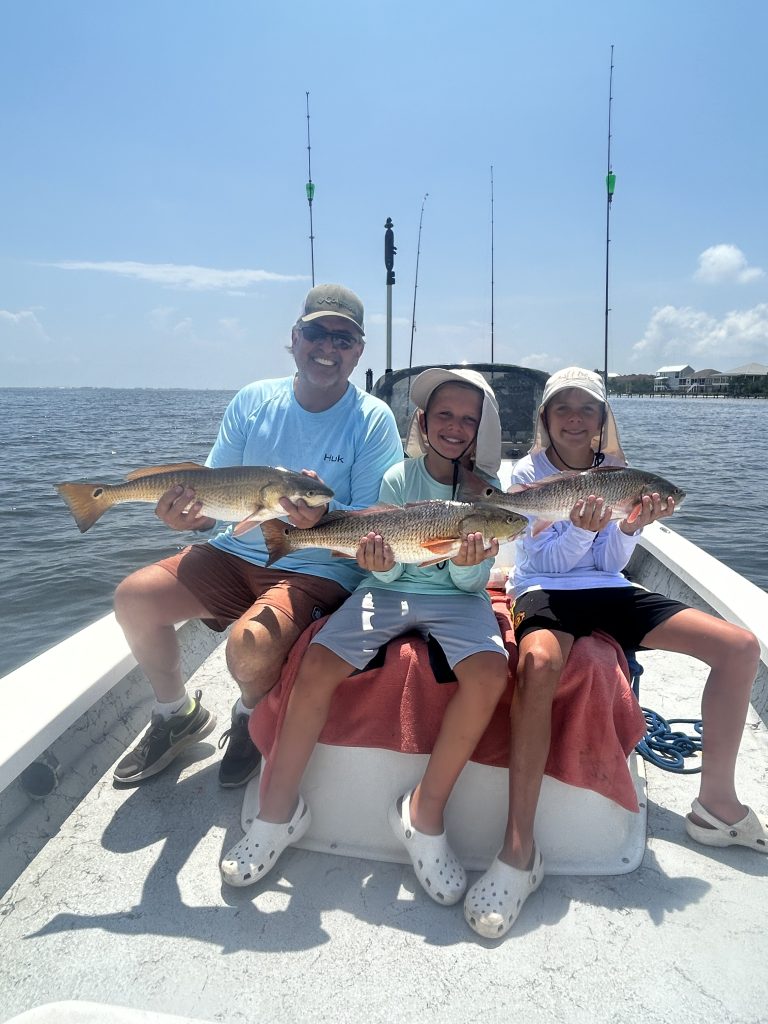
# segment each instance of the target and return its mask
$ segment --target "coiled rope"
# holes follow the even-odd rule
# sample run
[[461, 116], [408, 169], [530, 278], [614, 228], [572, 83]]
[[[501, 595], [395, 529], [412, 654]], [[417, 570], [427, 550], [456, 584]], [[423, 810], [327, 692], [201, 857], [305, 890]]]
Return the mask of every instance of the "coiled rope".
[[[666, 771], [682, 774], [693, 774], [701, 772], [701, 764], [685, 768], [685, 758], [700, 757], [702, 749], [702, 723], [700, 719], [665, 719], [655, 711], [641, 706], [646, 724], [646, 734], [634, 748], [648, 762]], [[632, 686], [635, 696], [639, 698], [639, 678], [643, 672], [643, 668], [637, 661], [633, 652], [627, 651], [626, 654], [631, 676]], [[692, 725], [694, 734], [672, 729], [672, 725]]]

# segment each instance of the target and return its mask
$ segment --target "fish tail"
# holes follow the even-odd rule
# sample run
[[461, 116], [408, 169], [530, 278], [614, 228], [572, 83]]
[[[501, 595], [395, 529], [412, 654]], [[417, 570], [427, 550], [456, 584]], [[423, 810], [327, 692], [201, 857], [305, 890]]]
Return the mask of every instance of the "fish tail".
[[459, 485], [456, 496], [456, 500], [471, 503], [480, 500], [487, 500], [493, 493], [493, 488], [485, 481], [471, 471], [460, 466]]
[[296, 528], [277, 519], [270, 519], [260, 525], [269, 556], [266, 563], [267, 567], [291, 552], [292, 548], [289, 539], [290, 533]]
[[109, 485], [92, 483], [85, 483], [79, 484], [66, 482], [54, 485], [58, 492], [67, 504], [81, 533], [86, 532], [104, 513], [114, 502], [111, 498]]

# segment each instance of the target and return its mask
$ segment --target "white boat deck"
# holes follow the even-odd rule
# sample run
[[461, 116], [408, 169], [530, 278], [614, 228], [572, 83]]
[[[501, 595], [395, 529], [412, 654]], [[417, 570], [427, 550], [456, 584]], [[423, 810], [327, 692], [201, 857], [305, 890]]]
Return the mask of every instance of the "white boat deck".
[[[466, 926], [461, 909], [436, 906], [420, 889], [410, 867], [294, 849], [287, 851], [273, 874], [251, 889], [233, 890], [220, 883], [218, 859], [240, 836], [242, 792], [219, 790], [214, 743], [208, 741], [187, 752], [163, 774], [135, 789], [115, 789], [109, 775], [101, 778], [15, 882], [0, 903], [0, 1022], [47, 1004], [86, 1001], [227, 1024], [246, 1022], [461, 1022], [622, 1022], [647, 1016], [683, 1024], [706, 1021], [753, 1024], [768, 1020], [768, 858], [740, 848], [712, 850], [697, 846], [684, 834], [683, 818], [697, 789], [697, 776], [673, 775], [648, 766], [648, 841], [639, 869], [629, 874], [599, 877], [549, 876], [525, 906], [513, 930], [499, 944], [480, 940]], [[704, 670], [695, 661], [653, 653], [643, 655], [642, 703], [669, 717], [697, 717]], [[768, 813], [768, 738], [761, 719], [752, 712], [744, 734], [739, 780], [742, 799]], [[234, 693], [216, 653], [192, 677], [225, 728]], [[61, 1005], [27, 1015], [30, 1022], [145, 1021], [151, 1018]]]

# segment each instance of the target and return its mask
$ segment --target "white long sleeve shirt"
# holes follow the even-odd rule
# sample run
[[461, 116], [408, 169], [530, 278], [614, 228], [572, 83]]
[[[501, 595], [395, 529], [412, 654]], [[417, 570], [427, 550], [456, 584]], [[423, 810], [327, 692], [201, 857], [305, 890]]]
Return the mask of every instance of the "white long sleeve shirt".
[[[616, 519], [598, 533], [582, 529], [567, 520], [556, 522], [533, 537], [531, 533], [532, 520], [516, 542], [514, 571], [507, 584], [507, 592], [516, 598], [531, 590], [571, 590], [634, 586], [622, 573], [632, 554], [642, 531], [627, 536], [620, 528]], [[560, 472], [549, 460], [544, 451], [538, 451], [516, 462], [512, 475], [512, 484], [527, 484]], [[619, 461], [608, 457], [603, 465], [623, 465]]]

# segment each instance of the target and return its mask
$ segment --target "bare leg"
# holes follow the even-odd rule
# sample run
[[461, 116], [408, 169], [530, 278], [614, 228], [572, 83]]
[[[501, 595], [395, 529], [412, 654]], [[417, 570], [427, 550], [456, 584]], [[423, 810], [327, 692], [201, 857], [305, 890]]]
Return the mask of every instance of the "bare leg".
[[291, 693], [271, 770], [269, 783], [262, 795], [259, 818], [266, 822], [282, 823], [290, 820], [296, 807], [301, 780], [309, 760], [328, 717], [332, 699], [337, 687], [354, 670], [351, 665], [318, 643], [310, 646], [302, 661]]
[[[738, 799], [735, 787], [735, 765], [760, 657], [759, 643], [751, 632], [695, 609], [685, 609], [648, 633], [641, 643], [644, 647], [686, 654], [702, 661], [710, 667], [702, 698], [703, 754], [699, 801], [709, 812], [728, 824], [734, 823], [745, 816], [747, 809]], [[707, 825], [694, 816], [690, 816], [698, 824]]]
[[531, 864], [534, 842], [533, 831], [535, 814], [551, 740], [551, 709], [554, 695], [574, 640], [572, 636], [558, 631], [539, 630], [525, 634], [520, 642], [516, 684], [510, 711], [509, 814], [503, 845], [499, 855], [500, 860], [518, 869], [527, 869]]
[[180, 649], [174, 625], [184, 620], [209, 617], [211, 613], [174, 575], [158, 565], [150, 565], [130, 575], [116, 589], [114, 604], [115, 614], [133, 654], [149, 679], [158, 701], [167, 702], [183, 697], [185, 691], [180, 666]]
[[446, 709], [438, 736], [424, 775], [414, 791], [410, 804], [412, 823], [422, 833], [439, 836], [444, 830], [443, 819], [444, 810], [457, 779], [472, 754], [489, 723], [495, 708], [506, 688], [508, 680], [507, 659], [502, 655], [485, 651], [465, 658], [454, 667], [459, 687]]
[[243, 702], [246, 707], [253, 708], [276, 684], [289, 651], [303, 630], [303, 626], [298, 626], [285, 612], [271, 606], [258, 603], [233, 624], [226, 646], [226, 659], [229, 670], [241, 689]]

